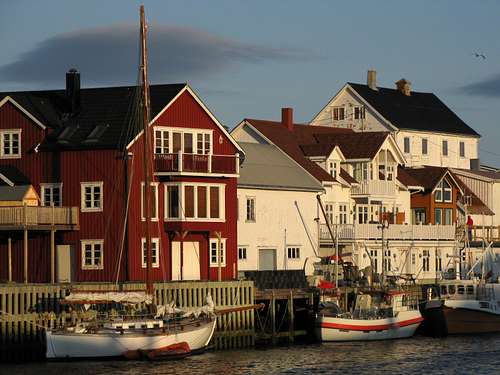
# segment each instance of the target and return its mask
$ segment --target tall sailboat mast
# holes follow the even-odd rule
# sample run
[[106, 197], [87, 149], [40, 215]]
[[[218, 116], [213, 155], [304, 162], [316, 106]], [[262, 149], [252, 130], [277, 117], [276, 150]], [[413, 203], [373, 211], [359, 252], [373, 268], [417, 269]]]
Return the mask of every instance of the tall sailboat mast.
[[147, 59], [147, 46], [146, 41], [147, 27], [145, 19], [144, 5], [140, 5], [141, 47], [141, 69], [142, 91], [142, 115], [144, 142], [143, 140], [144, 150], [143, 160], [144, 164], [144, 202], [146, 258], [146, 289], [148, 294], [153, 294], [153, 287], [151, 271], [152, 257], [151, 238], [150, 234], [151, 218], [151, 175], [150, 170], [151, 166], [150, 157], [150, 134], [148, 128], [150, 116], [150, 104]]

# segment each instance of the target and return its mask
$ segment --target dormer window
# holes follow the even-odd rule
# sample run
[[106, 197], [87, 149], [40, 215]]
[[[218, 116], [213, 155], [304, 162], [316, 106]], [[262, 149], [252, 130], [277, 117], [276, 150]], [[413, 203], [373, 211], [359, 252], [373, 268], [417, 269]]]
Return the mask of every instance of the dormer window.
[[336, 178], [337, 172], [337, 165], [338, 165], [336, 161], [329, 161], [328, 164], [328, 172], [332, 177]]
[[355, 106], [354, 109], [353, 113], [354, 117], [355, 120], [364, 119], [365, 119], [365, 110], [364, 106]]
[[332, 117], [334, 121], [344, 120], [345, 116], [345, 111], [344, 107], [332, 107]]
[[21, 129], [14, 129], [12, 130], [6, 130], [0, 131], [0, 158], [6, 158], [4, 159], [13, 158], [21, 158]]
[[435, 201], [436, 202], [452, 202], [452, 189], [450, 185], [446, 180], [442, 180], [437, 186], [434, 193]]
[[154, 154], [168, 154], [172, 153], [176, 154], [181, 151], [185, 154], [193, 154], [204, 155], [212, 153], [212, 133], [210, 130], [170, 128], [156, 127], [154, 133]]

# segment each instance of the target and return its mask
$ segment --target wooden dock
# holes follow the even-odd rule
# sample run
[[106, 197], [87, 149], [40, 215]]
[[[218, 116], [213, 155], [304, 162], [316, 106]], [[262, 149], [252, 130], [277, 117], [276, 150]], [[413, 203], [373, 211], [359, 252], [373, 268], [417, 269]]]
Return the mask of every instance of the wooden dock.
[[[39, 360], [44, 358], [44, 332], [46, 328], [54, 328], [70, 322], [74, 323], [81, 319], [76, 312], [68, 313], [63, 311], [58, 301], [69, 293], [70, 284], [11, 284], [0, 284], [0, 362], [13, 361]], [[210, 293], [217, 309], [251, 306], [255, 304], [253, 281], [200, 282], [178, 282], [156, 283], [154, 302], [159, 305], [174, 301], [179, 308], [198, 307], [205, 305], [205, 296]], [[254, 324], [255, 314], [254, 310], [232, 312], [218, 317], [216, 331], [212, 340], [212, 346], [216, 349], [228, 349], [250, 347], [254, 345]], [[122, 291], [144, 289], [144, 283], [124, 283], [119, 285], [108, 283], [79, 283], [71, 285], [71, 289], [81, 291], [116, 290]]]

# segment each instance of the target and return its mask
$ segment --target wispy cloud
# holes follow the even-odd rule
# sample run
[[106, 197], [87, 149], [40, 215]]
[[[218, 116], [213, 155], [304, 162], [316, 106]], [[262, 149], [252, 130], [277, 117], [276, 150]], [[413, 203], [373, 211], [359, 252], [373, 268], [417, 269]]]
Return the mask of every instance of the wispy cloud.
[[467, 85], [460, 88], [461, 92], [466, 94], [471, 95], [487, 97], [500, 97], [500, 74], [496, 74], [498, 75], [494, 75], [487, 79]]
[[[53, 85], [61, 82], [66, 71], [71, 67], [75, 67], [82, 72], [82, 78], [86, 84], [115, 84], [135, 82], [139, 56], [139, 33], [136, 25], [123, 24], [102, 28], [94, 28], [56, 35], [38, 44], [35, 48], [20, 55], [18, 60], [0, 67], [0, 81], [21, 84]], [[194, 77], [204, 76], [220, 72], [229, 67], [243, 63], [255, 63], [265, 61], [301, 61], [311, 59], [312, 52], [288, 47], [275, 47], [239, 41], [192, 28], [152, 24], [149, 28], [149, 45], [148, 43], [151, 82], [189, 81]]]

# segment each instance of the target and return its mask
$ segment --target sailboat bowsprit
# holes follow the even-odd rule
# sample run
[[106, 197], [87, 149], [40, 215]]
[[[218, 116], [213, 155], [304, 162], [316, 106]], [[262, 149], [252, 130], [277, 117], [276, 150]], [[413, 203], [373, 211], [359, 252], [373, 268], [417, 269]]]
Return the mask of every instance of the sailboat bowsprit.
[[[216, 320], [213, 302], [209, 293], [207, 297], [207, 305], [194, 311], [180, 311], [174, 307], [152, 308], [154, 290], [151, 276], [152, 254], [151, 234], [149, 230], [151, 219], [151, 189], [145, 189], [145, 212], [146, 262], [146, 290], [130, 292], [110, 292], [73, 293], [63, 303], [68, 305], [85, 306], [120, 305], [125, 314], [118, 315], [110, 311], [101, 316], [96, 312], [96, 319], [91, 319], [67, 327], [46, 331], [46, 358], [52, 359], [115, 357], [160, 359], [173, 357], [178, 358], [203, 349], [209, 344], [215, 330]], [[143, 6], [141, 6], [141, 56], [142, 98], [142, 123], [144, 142], [144, 176], [145, 186], [150, 186], [151, 176], [149, 119], [150, 115], [149, 90], [147, 70], [146, 26]], [[146, 311], [134, 311], [141, 307], [148, 306]], [[156, 310], [155, 314], [150, 312]]]

